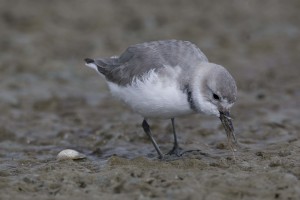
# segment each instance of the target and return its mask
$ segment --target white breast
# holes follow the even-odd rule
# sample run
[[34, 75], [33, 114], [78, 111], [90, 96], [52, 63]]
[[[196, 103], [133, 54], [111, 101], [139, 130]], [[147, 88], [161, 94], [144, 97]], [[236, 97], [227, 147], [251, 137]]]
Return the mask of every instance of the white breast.
[[130, 107], [133, 111], [138, 113], [147, 118], [170, 118], [193, 113], [191, 109], [187, 100], [187, 96], [180, 90], [179, 85], [176, 77], [179, 73], [177, 68], [177, 72], [173, 67], [173, 74], [168, 74], [171, 76], [164, 77], [152, 71], [145, 75], [142, 79], [138, 79], [134, 80], [132, 84], [128, 86], [119, 86], [116, 84], [108, 81], [108, 85], [113, 96], [118, 98]]

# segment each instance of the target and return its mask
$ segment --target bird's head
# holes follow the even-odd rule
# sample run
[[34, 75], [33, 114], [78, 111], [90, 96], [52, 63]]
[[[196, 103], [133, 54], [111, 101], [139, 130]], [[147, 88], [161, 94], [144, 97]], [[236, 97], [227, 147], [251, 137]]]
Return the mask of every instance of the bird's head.
[[233, 131], [233, 127], [230, 116], [230, 109], [236, 101], [237, 91], [237, 87], [235, 81], [228, 71], [222, 66], [211, 63], [202, 63], [197, 69], [195, 74], [199, 75], [195, 77], [192, 84], [193, 97], [195, 106], [197, 111], [203, 113], [213, 115], [219, 117], [222, 123], [227, 134], [227, 136], [231, 136], [235, 141], [235, 137]]

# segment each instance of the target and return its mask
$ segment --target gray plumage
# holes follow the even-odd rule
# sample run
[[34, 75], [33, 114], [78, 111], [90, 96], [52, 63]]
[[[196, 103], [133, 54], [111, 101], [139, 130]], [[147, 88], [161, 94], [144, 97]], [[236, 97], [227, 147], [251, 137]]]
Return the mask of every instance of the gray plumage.
[[172, 67], [179, 66], [183, 68], [188, 68], [192, 67], [195, 63], [208, 62], [207, 58], [196, 45], [190, 42], [186, 41], [168, 40], [163, 41], [156, 41], [143, 43], [130, 46], [118, 57], [106, 58], [93, 60], [98, 67], [98, 71], [105, 75], [107, 80], [118, 84], [123, 86], [131, 83], [134, 77], [137, 78], [142, 77], [143, 75], [151, 70], [158, 70], [162, 68], [166, 65]]

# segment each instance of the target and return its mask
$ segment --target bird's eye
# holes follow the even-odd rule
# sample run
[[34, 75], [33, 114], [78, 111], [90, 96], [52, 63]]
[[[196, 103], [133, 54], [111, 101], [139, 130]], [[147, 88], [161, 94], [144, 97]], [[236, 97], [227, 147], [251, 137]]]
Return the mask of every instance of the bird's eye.
[[217, 94], [213, 93], [213, 98], [216, 100], [220, 100], [220, 98]]

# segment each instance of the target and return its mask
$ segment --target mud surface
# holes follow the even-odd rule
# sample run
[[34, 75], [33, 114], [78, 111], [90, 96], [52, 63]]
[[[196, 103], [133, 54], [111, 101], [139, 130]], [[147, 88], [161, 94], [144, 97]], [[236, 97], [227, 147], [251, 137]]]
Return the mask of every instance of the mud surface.
[[[0, 199], [154, 199], [300, 199], [300, 116], [299, 112], [300, 104], [300, 38], [300, 4], [299, 0], [240, 1], [95, 1], [2, 1], [0, 9], [0, 112]], [[199, 115], [176, 119], [180, 145], [185, 149], [199, 149], [201, 151], [187, 154], [178, 159], [158, 160], [153, 147], [140, 126], [142, 119], [110, 96], [104, 80], [93, 71], [84, 66], [83, 58], [117, 55], [129, 45], [146, 41], [171, 38], [189, 40], [197, 44], [212, 62], [224, 65], [236, 79], [239, 91], [238, 101], [232, 110], [236, 132], [240, 144], [235, 161], [226, 146], [226, 136], [218, 118]], [[171, 121], [153, 120], [150, 124], [157, 141], [166, 154], [172, 147]], [[55, 158], [60, 151], [69, 147], [87, 155], [85, 160], [59, 162]]]

